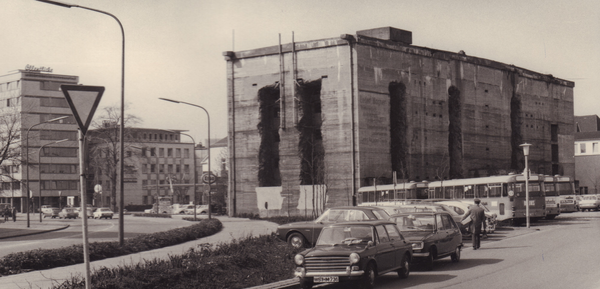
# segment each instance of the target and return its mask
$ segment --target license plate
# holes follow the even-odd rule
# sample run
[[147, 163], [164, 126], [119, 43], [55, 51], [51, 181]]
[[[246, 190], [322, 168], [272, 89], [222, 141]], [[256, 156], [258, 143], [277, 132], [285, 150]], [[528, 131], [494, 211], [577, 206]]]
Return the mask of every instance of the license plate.
[[330, 283], [339, 282], [339, 277], [337, 276], [317, 276], [315, 277], [314, 278], [314, 283]]

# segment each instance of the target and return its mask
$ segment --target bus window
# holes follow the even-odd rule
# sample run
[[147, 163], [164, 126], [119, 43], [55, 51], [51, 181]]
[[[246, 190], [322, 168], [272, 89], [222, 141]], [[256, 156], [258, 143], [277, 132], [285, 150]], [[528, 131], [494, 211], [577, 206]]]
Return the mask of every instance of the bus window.
[[463, 199], [464, 197], [464, 187], [462, 186], [458, 186], [454, 187], [454, 198], [457, 199]]
[[464, 186], [464, 193], [465, 199], [472, 199], [474, 198], [474, 194], [473, 187], [471, 186]]
[[500, 215], [504, 215], [505, 213], [505, 205], [504, 203], [500, 203], [499, 206], [499, 211]]
[[479, 198], [486, 198], [487, 196], [488, 189], [487, 185], [483, 184], [484, 185], [477, 185], [476, 188], [476, 197]]
[[502, 193], [502, 185], [500, 184], [490, 184], [489, 187], [489, 197], [501, 197]]
[[447, 199], [452, 199], [454, 196], [454, 187], [447, 187], [446, 189], [444, 198]]

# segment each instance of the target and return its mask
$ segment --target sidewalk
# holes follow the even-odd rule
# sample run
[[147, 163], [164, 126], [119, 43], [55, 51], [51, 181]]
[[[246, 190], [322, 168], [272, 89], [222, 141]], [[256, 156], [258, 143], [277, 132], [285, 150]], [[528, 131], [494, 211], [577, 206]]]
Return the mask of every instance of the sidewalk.
[[[238, 218], [232, 218], [225, 216], [216, 216], [223, 224], [223, 230], [215, 235], [182, 244], [144, 252], [92, 262], [90, 264], [91, 273], [103, 267], [115, 267], [136, 264], [145, 260], [151, 260], [156, 258], [163, 259], [168, 259], [169, 255], [175, 255], [182, 254], [190, 248], [196, 248], [199, 244], [208, 243], [215, 245], [221, 243], [226, 243], [232, 240], [246, 237], [266, 234], [270, 234], [275, 231], [278, 225], [267, 221], [253, 220]], [[79, 264], [70, 266], [0, 277], [0, 288], [5, 289], [20, 288], [50, 288], [54, 285], [58, 285], [74, 276], [85, 278], [85, 264]], [[40, 233], [40, 229], [61, 229], [50, 225], [46, 227], [41, 227], [33, 228], [33, 221], [28, 232], [35, 232]], [[14, 230], [8, 229], [8, 232], [20, 233], [26, 233], [23, 228], [14, 228]], [[1, 229], [6, 229], [8, 224], [4, 223], [0, 225], [0, 234], [5, 233]], [[46, 224], [38, 224], [38, 226], [45, 226]]]
[[15, 223], [10, 219], [5, 223], [3, 219], [0, 223], [0, 239], [10, 238], [20, 236], [24, 236], [37, 234], [65, 229], [70, 226], [67, 224], [61, 224], [54, 222], [50, 219], [45, 219], [40, 223], [37, 215], [30, 215], [30, 225], [31, 226], [27, 227], [26, 222], [26, 216], [20, 213]]

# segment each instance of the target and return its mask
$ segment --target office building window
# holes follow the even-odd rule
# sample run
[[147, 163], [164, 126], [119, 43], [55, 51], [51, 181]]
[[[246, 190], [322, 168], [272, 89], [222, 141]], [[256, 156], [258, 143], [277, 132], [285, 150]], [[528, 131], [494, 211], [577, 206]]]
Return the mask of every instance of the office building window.
[[150, 148], [150, 155], [154, 157], [155, 155], [156, 157], [156, 149], [154, 148]]
[[178, 158], [181, 158], [181, 150], [180, 148], [176, 148], [176, 156], [174, 157]]
[[581, 143], [580, 146], [580, 152], [581, 154], [585, 154], [586, 152], [586, 143]]
[[150, 167], [150, 171], [151, 173], [155, 173], [156, 171], [156, 166], [155, 164], [151, 164]]
[[592, 151], [593, 153], [597, 153], [599, 152], [598, 143], [599, 142], [594, 142], [592, 145]]
[[185, 166], [184, 164], [184, 173], [189, 173], [190, 171], [190, 166], [186, 164]]
[[71, 141], [76, 141], [77, 139], [77, 132], [71, 131], [57, 131], [45, 130], [40, 130], [42, 131], [39, 131], [41, 140], [58, 140], [67, 139]]
[[164, 148], [159, 148], [159, 157], [164, 157]]
[[172, 148], [168, 148], [167, 151], [167, 157], [173, 157], [173, 150]]
[[165, 165], [163, 164], [159, 164], [159, 173], [164, 173], [164, 171]]
[[173, 173], [173, 165], [169, 164], [167, 170], [168, 173]]
[[184, 149], [184, 158], [189, 158], [189, 149], [185, 148], [187, 149]]

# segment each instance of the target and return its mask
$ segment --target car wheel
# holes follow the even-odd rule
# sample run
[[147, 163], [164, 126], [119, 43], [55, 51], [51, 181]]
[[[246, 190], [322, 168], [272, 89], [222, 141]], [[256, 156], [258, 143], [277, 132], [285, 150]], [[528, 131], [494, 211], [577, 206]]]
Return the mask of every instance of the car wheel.
[[372, 289], [374, 286], [376, 274], [375, 265], [374, 267], [373, 263], [368, 263], [366, 267], [364, 275], [363, 274], [362, 284], [361, 288]]
[[303, 289], [310, 289], [312, 288], [314, 284], [313, 280], [309, 280], [308, 278], [301, 278], [300, 281], [300, 287]]
[[456, 263], [460, 261], [461, 253], [461, 247], [456, 247], [454, 253], [452, 253], [451, 258], [452, 262], [454, 262]]
[[288, 238], [288, 243], [294, 247], [297, 248], [302, 248], [306, 247], [307, 243], [304, 237], [304, 236], [299, 233], [292, 233]]
[[436, 251], [434, 247], [433, 247], [429, 249], [430, 253], [426, 260], [425, 261], [425, 269], [429, 271], [433, 270], [433, 267], [434, 255]]
[[404, 256], [401, 262], [402, 264], [402, 268], [398, 269], [398, 275], [400, 279], [404, 279], [408, 277], [410, 273], [410, 261], [408, 255], [404, 255]]

